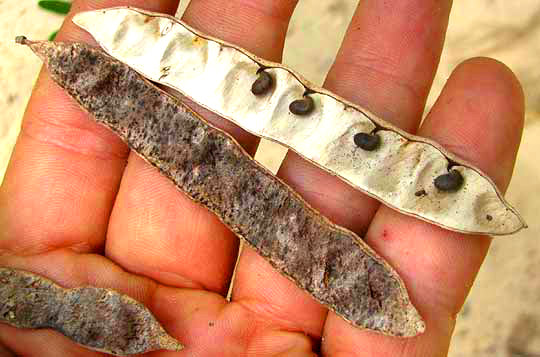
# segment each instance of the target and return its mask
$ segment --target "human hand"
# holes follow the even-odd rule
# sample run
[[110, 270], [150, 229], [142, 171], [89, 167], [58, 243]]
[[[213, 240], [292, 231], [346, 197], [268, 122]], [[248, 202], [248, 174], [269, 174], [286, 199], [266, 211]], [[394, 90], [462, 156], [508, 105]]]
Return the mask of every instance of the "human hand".
[[[410, 339], [393, 338], [357, 329], [323, 308], [248, 248], [240, 257], [231, 303], [225, 300], [238, 249], [238, 241], [211, 213], [186, 198], [164, 177], [125, 147], [112, 133], [94, 123], [43, 73], [29, 104], [22, 131], [0, 194], [0, 225], [7, 228], [0, 235], [0, 265], [29, 270], [45, 276], [66, 287], [86, 285], [110, 287], [134, 297], [149, 307], [169, 333], [186, 345], [185, 355], [212, 356], [309, 356], [319, 349], [323, 355], [404, 356], [443, 356], [447, 351], [455, 319], [489, 246], [489, 238], [466, 236], [448, 231], [388, 209], [293, 154], [289, 154], [278, 174], [317, 208], [334, 221], [358, 233], [399, 272], [427, 325], [426, 334]], [[451, 1], [427, 0], [361, 2], [325, 87], [411, 132], [416, 133], [440, 54]], [[493, 60], [475, 58], [457, 68], [418, 134], [432, 138], [482, 169], [504, 190], [509, 182], [519, 142], [523, 118], [523, 96], [518, 82], [509, 70]], [[262, 57], [278, 62], [294, 1], [193, 0], [183, 19], [202, 31], [240, 45]], [[0, 324], [0, 342], [19, 355], [93, 355], [52, 331], [21, 331]], [[178, 1], [166, 0], [150, 2], [140, 1], [75, 1], [73, 12], [99, 7], [131, 5], [174, 14]], [[253, 154], [258, 140], [230, 123], [198, 108], [216, 125], [231, 133]], [[89, 37], [67, 20], [57, 40], [91, 41]]]

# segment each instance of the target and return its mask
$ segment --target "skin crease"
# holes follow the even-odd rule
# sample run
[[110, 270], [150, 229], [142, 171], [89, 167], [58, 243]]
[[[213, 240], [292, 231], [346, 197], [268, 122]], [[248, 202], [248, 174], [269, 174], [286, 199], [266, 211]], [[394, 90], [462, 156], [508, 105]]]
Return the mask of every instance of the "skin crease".
[[[132, 153], [110, 132], [94, 123], [42, 72], [27, 109], [21, 133], [0, 192], [0, 254], [0, 264], [41, 274], [66, 287], [85, 285], [111, 287], [146, 304], [169, 333], [187, 345], [181, 356], [446, 356], [457, 313], [461, 307], [489, 247], [490, 239], [453, 233], [386, 208], [290, 153], [278, 174], [333, 221], [366, 236], [366, 241], [395, 268], [404, 280], [413, 302], [427, 322], [427, 333], [411, 339], [392, 338], [354, 328], [327, 311], [275, 271], [249, 248], [242, 252], [230, 304], [223, 297], [229, 285], [239, 242], [212, 214], [195, 205], [160, 174]], [[471, 59], [457, 67], [422, 127], [418, 128], [423, 107], [440, 57], [451, 3], [443, 0], [361, 1], [325, 86], [403, 128], [434, 139], [487, 172], [503, 192], [509, 183], [520, 140], [524, 108], [522, 89], [514, 75], [502, 64], [486, 58]], [[254, 0], [192, 0], [183, 20], [202, 31], [236, 44], [270, 60], [279, 61], [289, 19], [295, 5], [294, 1]], [[29, 356], [96, 356], [52, 331], [22, 331], [0, 324], [0, 343], [15, 354]], [[74, 1], [73, 12], [101, 7], [132, 5], [155, 11], [174, 13], [177, 1]], [[224, 120], [193, 106], [213, 123], [234, 135], [252, 153], [258, 141]], [[91, 41], [88, 35], [75, 28], [67, 19], [57, 40]], [[168, 352], [155, 352], [149, 356], [173, 356]]]

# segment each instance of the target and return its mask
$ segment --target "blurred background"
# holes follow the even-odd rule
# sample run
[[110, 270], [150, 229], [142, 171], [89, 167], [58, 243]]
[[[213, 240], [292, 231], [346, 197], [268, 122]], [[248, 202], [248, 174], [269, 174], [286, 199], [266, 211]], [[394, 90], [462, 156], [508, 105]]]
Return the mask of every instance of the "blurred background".
[[[540, 226], [535, 219], [540, 211], [540, 166], [536, 162], [540, 143], [540, 0], [455, 0], [444, 52], [428, 104], [428, 111], [455, 66], [466, 58], [477, 56], [490, 56], [502, 61], [516, 73], [525, 89], [527, 103], [526, 126], [513, 180], [506, 197], [524, 216], [530, 228], [510, 237], [496, 239], [467, 301], [458, 318], [457, 325], [449, 356], [454, 357], [484, 356], [519, 357], [540, 357], [540, 246], [539, 242]], [[24, 34], [33, 39], [45, 39], [60, 26], [63, 17], [40, 9], [33, 0], [16, 1], [0, 0], [0, 87], [3, 93], [0, 97], [0, 182], [1, 181], [20, 127], [20, 122], [34, 82], [41, 66], [39, 60], [24, 48], [15, 46], [12, 40], [16, 35]], [[321, 84], [336, 54], [345, 31], [359, 0], [301, 0], [289, 29], [283, 61], [300, 72], [313, 82]], [[263, 142], [256, 158], [273, 171], [278, 168], [286, 150], [273, 143]], [[182, 0], [178, 14], [180, 15], [189, 1]]]

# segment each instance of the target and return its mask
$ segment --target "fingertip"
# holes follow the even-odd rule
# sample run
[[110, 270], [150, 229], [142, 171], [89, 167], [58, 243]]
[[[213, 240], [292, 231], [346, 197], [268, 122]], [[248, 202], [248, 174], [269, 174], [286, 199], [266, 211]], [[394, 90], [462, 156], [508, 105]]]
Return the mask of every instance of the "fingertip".
[[520, 106], [521, 110], [524, 106], [524, 91], [518, 78], [512, 70], [507, 65], [500, 61], [489, 57], [474, 57], [461, 62], [454, 71], [456, 78], [463, 80], [474, 78], [480, 84], [491, 84], [502, 92], [498, 94], [514, 97], [513, 104]]
[[57, 41], [74, 42], [83, 42], [92, 44], [96, 44], [91, 35], [77, 26], [72, 21], [73, 16], [80, 12], [112, 7], [127, 6], [143, 8], [148, 11], [152, 11], [174, 15], [178, 7], [179, 0], [161, 0], [157, 1], [135, 0], [77, 0], [73, 2], [71, 9], [64, 22], [56, 38]]
[[510, 180], [519, 146], [524, 123], [524, 97], [523, 90], [515, 74], [504, 64], [494, 59], [483, 57], [476, 57], [463, 62], [455, 68], [440, 96], [420, 129], [419, 134], [433, 139], [449, 150], [479, 168], [491, 177], [501, 190], [505, 190]]
[[322, 343], [322, 351], [324, 356], [353, 356], [362, 351], [362, 356], [446, 356], [455, 322], [445, 316], [432, 316], [426, 321], [427, 325], [426, 331], [414, 337], [405, 337], [389, 336], [369, 330], [365, 330], [353, 327], [348, 323], [333, 313], [329, 313], [325, 326]]
[[[10, 204], [1, 213], [1, 222], [7, 238], [2, 241], [2, 247], [20, 254], [30, 255], [53, 249], [65, 247], [87, 252], [99, 252], [102, 248], [112, 208], [125, 165], [125, 159], [128, 152], [126, 145], [108, 130], [92, 121], [88, 120], [88, 116], [43, 70], [36, 84], [24, 116], [22, 128], [0, 191], [0, 200], [10, 200]], [[57, 37], [58, 41], [90, 41], [90, 36], [70, 22], [74, 13], [95, 8], [128, 5], [145, 7], [154, 11], [173, 11], [178, 4], [178, 0], [163, 0], [150, 2], [142, 0], [116, 0], [90, 1], [76, 0]]]
[[289, 22], [298, 0], [284, 1], [262, 0], [230, 0], [225, 2], [221, 0], [192, 0], [184, 13], [183, 20], [201, 31], [242, 47], [265, 59], [277, 62], [281, 61], [283, 47]]
[[327, 309], [316, 301], [305, 291], [299, 288], [291, 281], [274, 269], [271, 264], [259, 255], [251, 248], [246, 246], [242, 251], [239, 259], [233, 286], [232, 301], [240, 304], [255, 315], [258, 319], [287, 331], [303, 331], [311, 336], [319, 337], [327, 314]]

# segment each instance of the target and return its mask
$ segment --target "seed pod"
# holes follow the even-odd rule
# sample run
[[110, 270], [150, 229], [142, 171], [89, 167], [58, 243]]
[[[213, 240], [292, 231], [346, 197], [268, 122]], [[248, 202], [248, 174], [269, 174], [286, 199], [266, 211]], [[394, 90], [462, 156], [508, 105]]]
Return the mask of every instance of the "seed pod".
[[271, 75], [266, 72], [267, 71], [262, 70], [261, 72], [260, 70], [259, 76], [255, 82], [253, 83], [252, 88], [251, 90], [254, 95], [262, 95], [266, 93], [272, 88], [273, 84], [273, 79]]
[[356, 326], [396, 336], [412, 336], [422, 332], [425, 328], [421, 318], [411, 303], [401, 279], [391, 267], [352, 232], [333, 224], [312, 208], [294, 191], [251, 158], [231, 136], [207, 123], [203, 118], [145, 79], [134, 70], [100, 51], [83, 44], [67, 44], [44, 42], [33, 42], [29, 45], [46, 63], [52, 78], [100, 123], [111, 129], [145, 160], [156, 167], [190, 198], [213, 212], [234, 232], [243, 239], [278, 270], [319, 301]]
[[116, 355], [128, 355], [160, 350], [180, 351], [183, 347], [179, 342], [167, 334], [148, 309], [134, 299], [111, 290], [92, 287], [65, 289], [36, 274], [8, 268], [0, 268], [0, 321], [15, 327], [36, 329], [47, 328], [54, 329], [84, 347], [94, 350]]
[[449, 173], [438, 176], [434, 181], [434, 184], [439, 191], [453, 192], [457, 191], [463, 184], [464, 180], [460, 172], [452, 169]]
[[[111, 8], [76, 14], [73, 21], [92, 35], [106, 52], [135, 69], [149, 79], [174, 89], [206, 108], [232, 121], [252, 134], [272, 140], [290, 148], [309, 161], [392, 208], [448, 229], [465, 233], [501, 235], [513, 233], [527, 226], [516, 211], [507, 203], [492, 181], [477, 168], [456, 157], [431, 140], [409, 134], [356, 105], [322, 88], [314, 86], [293, 70], [282, 65], [264, 60], [237, 46], [201, 33], [173, 17], [132, 8]], [[433, 178], [446, 173], [446, 168], [451, 161], [457, 163], [456, 167], [465, 179], [463, 189], [447, 195], [428, 195], [420, 201], [414, 194], [423, 188], [433, 186]], [[247, 87], [256, 80], [253, 75], [263, 66], [276, 82], [271, 96], [246, 96]], [[302, 96], [307, 89], [319, 108], [307, 118], [291, 115], [290, 98]], [[372, 132], [375, 128], [385, 148], [371, 152], [360, 150], [350, 138], [359, 132]], [[161, 66], [173, 65], [170, 75], [161, 80]], [[488, 213], [494, 217], [490, 222], [484, 218]], [[163, 28], [171, 29], [165, 35], [161, 34]]]
[[378, 148], [380, 144], [380, 139], [378, 135], [374, 133], [375, 134], [361, 133], [357, 133], [354, 137], [354, 142], [356, 145], [364, 150], [368, 151], [372, 151]]
[[301, 116], [310, 114], [313, 110], [315, 105], [313, 100], [309, 95], [305, 95], [304, 98], [296, 100], [291, 103], [289, 107], [290, 112], [296, 115], [300, 115]]

